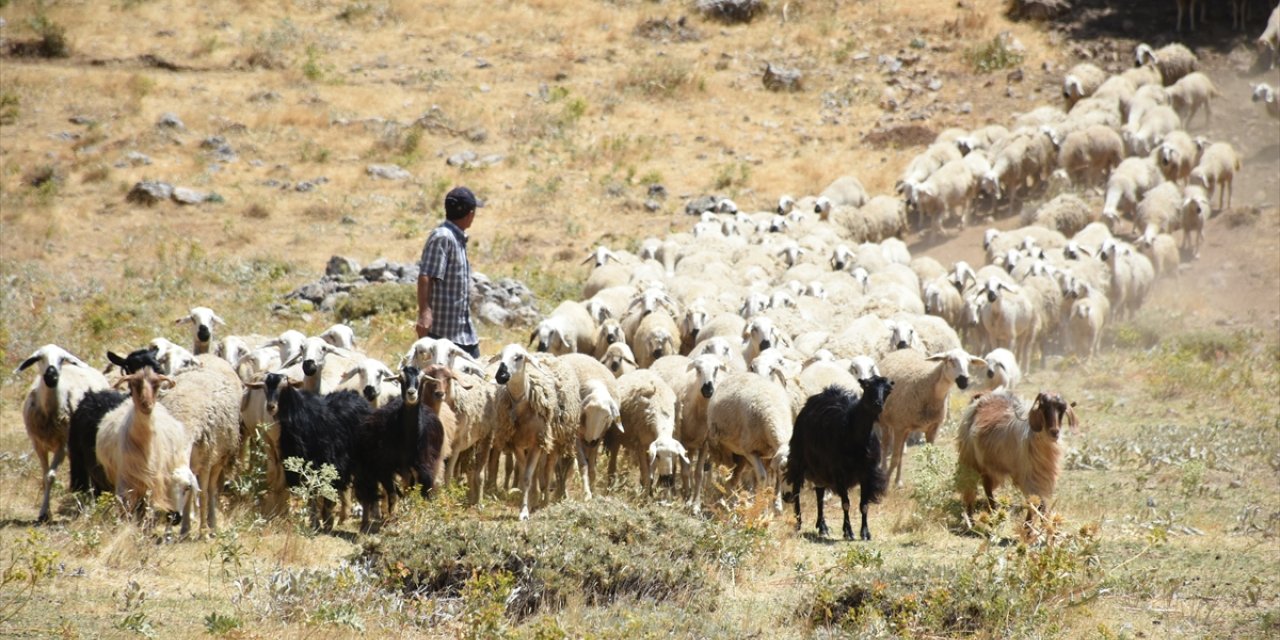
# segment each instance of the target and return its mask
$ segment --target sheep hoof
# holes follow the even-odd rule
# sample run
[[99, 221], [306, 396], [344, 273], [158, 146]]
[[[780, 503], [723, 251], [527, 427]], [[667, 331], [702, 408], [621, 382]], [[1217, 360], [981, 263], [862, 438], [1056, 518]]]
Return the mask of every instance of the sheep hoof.
[[872, 540], [871, 535], [868, 528], [863, 528], [861, 531], [861, 540], [868, 541]]
[[522, 509], [519, 515], [519, 521], [528, 521], [530, 516], [528, 508], [522, 508]]

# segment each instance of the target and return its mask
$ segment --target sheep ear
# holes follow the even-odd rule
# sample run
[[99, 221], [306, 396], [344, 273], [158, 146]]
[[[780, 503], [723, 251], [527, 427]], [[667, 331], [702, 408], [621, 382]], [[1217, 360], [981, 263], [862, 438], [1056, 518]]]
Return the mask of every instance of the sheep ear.
[[501, 353], [491, 356], [488, 360], [486, 364], [491, 365], [500, 361], [501, 359]]
[[344, 372], [339, 381], [339, 384], [343, 383], [349, 380], [359, 372], [359, 367], [354, 367]]
[[638, 367], [638, 365], [634, 359], [634, 358], [628, 355], [624, 354], [623, 357], [623, 361], [635, 367]]
[[988, 366], [987, 361], [982, 358], [976, 357], [970, 357], [970, 364], [977, 366]]
[[226, 322], [219, 316], [213, 313], [212, 319], [215, 323], [221, 326], [226, 326]]
[[281, 368], [287, 368], [292, 366], [300, 362], [304, 354], [300, 353], [292, 358], [287, 362], [281, 364]]
[[538, 329], [536, 328], [531, 332], [530, 337], [528, 343], [531, 347], [538, 338]]
[[561, 332], [557, 332], [559, 341], [563, 347], [573, 352], [575, 346], [569, 341], [566, 335]]
[[948, 355], [944, 352], [930, 355], [925, 359], [928, 361], [941, 361], [947, 359]]
[[14, 370], [14, 374], [15, 374], [28, 368], [40, 360], [38, 353], [33, 355], [27, 359]]
[[[265, 387], [265, 383], [260, 380], [255, 380], [244, 384], [245, 388], [250, 389], [260, 389]], [[243, 410], [243, 404], [242, 407]]]
[[174, 324], [184, 324], [193, 322], [192, 318], [189, 316], [178, 317], [174, 322]]

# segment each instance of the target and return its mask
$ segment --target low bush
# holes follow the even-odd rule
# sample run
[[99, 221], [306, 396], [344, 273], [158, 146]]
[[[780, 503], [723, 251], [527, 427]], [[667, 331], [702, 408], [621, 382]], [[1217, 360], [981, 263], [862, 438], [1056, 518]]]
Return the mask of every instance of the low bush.
[[556, 611], [573, 601], [601, 607], [627, 599], [642, 599], [657, 603], [670, 602], [697, 609], [715, 601], [721, 587], [714, 570], [729, 556], [736, 558], [752, 552], [758, 536], [748, 530], [696, 518], [659, 505], [635, 505], [604, 497], [588, 503], [566, 502], [542, 510], [526, 523], [511, 521], [492, 522], [449, 518], [431, 519], [399, 535], [392, 534], [368, 545], [360, 557], [383, 576], [385, 588], [427, 597], [458, 597], [476, 591], [472, 583], [493, 576], [510, 576], [511, 580], [502, 584], [506, 615], [518, 619], [543, 611]]
[[369, 286], [353, 289], [349, 296], [337, 303], [336, 312], [340, 320], [345, 322], [382, 314], [409, 314], [417, 309], [416, 289], [412, 286], [395, 283], [377, 283]]

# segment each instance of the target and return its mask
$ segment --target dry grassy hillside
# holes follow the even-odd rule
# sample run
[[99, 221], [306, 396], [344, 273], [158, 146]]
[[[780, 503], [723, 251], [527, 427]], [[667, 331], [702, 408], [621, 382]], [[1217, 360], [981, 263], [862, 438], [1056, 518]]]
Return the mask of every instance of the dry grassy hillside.
[[[472, 230], [475, 269], [528, 282], [547, 309], [580, 291], [584, 256], [596, 244], [633, 248], [644, 238], [689, 229], [685, 200], [708, 193], [729, 196], [746, 210], [771, 210], [780, 194], [814, 194], [839, 175], [856, 174], [872, 193], [888, 193], [906, 161], [945, 128], [1009, 123], [1015, 113], [1058, 101], [1062, 72], [1084, 56], [1122, 70], [1137, 37], [1162, 44], [1174, 38], [1164, 2], [1079, 1], [1074, 21], [1053, 25], [1009, 21], [1002, 0], [795, 0], [775, 3], [749, 24], [727, 24], [701, 16], [690, 0], [373, 1], [0, 1], [0, 364], [9, 372], [39, 345], [54, 341], [92, 362], [161, 334], [185, 343], [172, 320], [199, 303], [217, 309], [236, 333], [319, 332], [335, 318], [297, 306], [273, 314], [284, 293], [319, 276], [330, 255], [414, 261], [451, 184], [468, 184], [486, 203]], [[1280, 627], [1280, 408], [1280, 126], [1247, 101], [1250, 82], [1280, 83], [1280, 72], [1260, 70], [1223, 8], [1190, 40], [1221, 89], [1212, 121], [1190, 131], [1235, 144], [1246, 161], [1231, 208], [1209, 222], [1204, 257], [1160, 285], [1141, 314], [1108, 330], [1105, 353], [1088, 363], [1070, 358], [1032, 374], [1026, 388], [1051, 387], [1078, 402], [1085, 428], [1071, 435], [1051, 545], [1019, 544], [1015, 512], [1000, 510], [975, 533], [965, 531], [952, 487], [954, 419], [944, 427], [938, 446], [908, 449], [905, 487], [872, 511], [873, 543], [820, 541], [756, 504], [721, 505], [704, 521], [675, 505], [651, 504], [629, 485], [585, 507], [574, 500], [516, 524], [514, 499], [468, 508], [460, 491], [444, 491], [431, 504], [412, 500], [381, 537], [358, 537], [349, 521], [336, 535], [313, 535], [294, 521], [261, 521], [247, 499], [234, 502], [218, 537], [168, 544], [121, 521], [109, 503], [79, 507], [60, 473], [54, 525], [34, 527], [40, 474], [22, 425], [20, 404], [32, 377], [25, 373], [0, 380], [0, 636], [294, 637], [745, 637], [1274, 637]], [[411, 315], [399, 311], [352, 323], [366, 350], [392, 362], [412, 339]], [[1019, 224], [1008, 217], [937, 237], [908, 237], [916, 254], [981, 263], [981, 229]], [[125, 197], [140, 180], [157, 180], [217, 196], [199, 204], [134, 204]], [[771, 93], [760, 82], [766, 62], [802, 70], [803, 91]], [[480, 348], [491, 354], [528, 332], [486, 327]], [[368, 174], [372, 164], [398, 164], [409, 177], [391, 181]]]

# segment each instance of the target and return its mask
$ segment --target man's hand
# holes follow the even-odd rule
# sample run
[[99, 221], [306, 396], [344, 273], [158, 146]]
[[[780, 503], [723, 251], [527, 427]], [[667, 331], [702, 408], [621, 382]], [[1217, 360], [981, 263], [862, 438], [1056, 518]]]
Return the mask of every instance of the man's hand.
[[433, 323], [433, 315], [430, 308], [423, 308], [420, 312], [415, 328], [418, 338], [422, 338], [427, 336]]
[[433, 313], [429, 303], [431, 291], [433, 287], [433, 281], [428, 277], [420, 276], [417, 283], [417, 297], [419, 313], [415, 328], [418, 338], [426, 337], [432, 326], [433, 322]]

